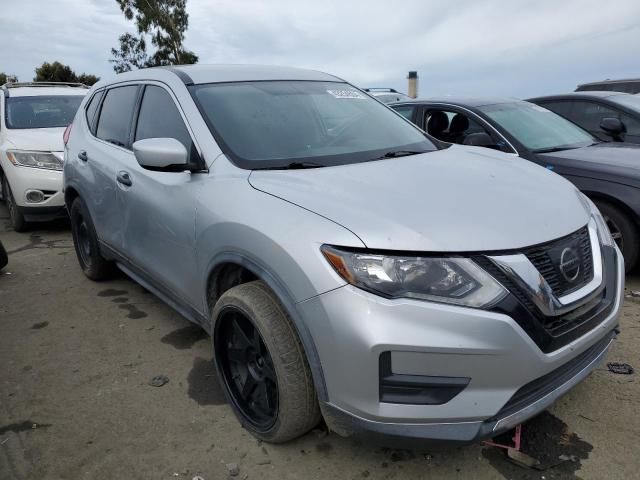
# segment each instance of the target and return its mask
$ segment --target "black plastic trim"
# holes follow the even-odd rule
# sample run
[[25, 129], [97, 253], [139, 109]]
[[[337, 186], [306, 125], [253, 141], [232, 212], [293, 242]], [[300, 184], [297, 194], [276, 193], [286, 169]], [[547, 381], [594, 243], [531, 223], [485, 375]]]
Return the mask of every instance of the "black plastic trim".
[[582, 353], [565, 364], [547, 374], [532, 381], [520, 388], [493, 418], [485, 422], [493, 422], [509, 416], [536, 402], [569, 381], [601, 354], [602, 352], [616, 336], [616, 329], [614, 328], [610, 333]]
[[62, 206], [17, 206], [18, 212], [24, 216], [26, 221], [48, 221], [60, 218], [67, 218], [67, 212], [65, 206], [61, 205]]
[[380, 353], [379, 362], [379, 401], [386, 403], [422, 405], [441, 405], [447, 403], [466, 388], [471, 379], [466, 377], [454, 377], [432, 376], [397, 374], [392, 372], [391, 351]]
[[183, 82], [185, 86], [190, 86], [195, 85], [195, 84], [192, 78], [186, 73], [178, 68], [168, 66], [164, 67], [160, 67], [172, 72], [173, 73]]

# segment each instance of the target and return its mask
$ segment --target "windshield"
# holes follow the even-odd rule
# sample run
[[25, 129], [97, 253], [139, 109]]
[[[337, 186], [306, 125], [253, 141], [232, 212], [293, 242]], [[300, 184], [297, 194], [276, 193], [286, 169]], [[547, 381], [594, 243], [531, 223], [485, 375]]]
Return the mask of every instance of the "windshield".
[[489, 105], [478, 108], [510, 134], [524, 146], [535, 153], [584, 147], [594, 143], [594, 138], [587, 132], [565, 119], [545, 108], [526, 102], [509, 103]]
[[26, 129], [45, 128], [66, 127], [72, 122], [78, 108], [84, 97], [83, 95], [55, 95], [53, 96], [37, 96], [11, 97], [6, 100], [6, 116], [5, 120], [7, 128], [12, 129]]
[[614, 96], [608, 97], [608, 99], [620, 105], [628, 108], [636, 112], [640, 113], [640, 96], [636, 95], [616, 95]]
[[423, 133], [389, 109], [346, 83], [306, 81], [261, 81], [198, 85], [192, 88], [193, 96], [223, 150], [242, 168], [283, 168], [294, 162], [312, 161], [315, 166], [328, 166], [373, 160], [396, 151], [410, 153], [437, 150]]

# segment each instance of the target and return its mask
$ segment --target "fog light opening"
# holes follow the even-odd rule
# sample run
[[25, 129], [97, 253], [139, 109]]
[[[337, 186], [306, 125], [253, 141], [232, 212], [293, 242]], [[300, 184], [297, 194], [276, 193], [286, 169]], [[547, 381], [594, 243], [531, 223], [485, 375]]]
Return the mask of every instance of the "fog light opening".
[[26, 193], [26, 198], [27, 202], [32, 203], [39, 203], [45, 200], [45, 196], [43, 192], [39, 190], [28, 190]]

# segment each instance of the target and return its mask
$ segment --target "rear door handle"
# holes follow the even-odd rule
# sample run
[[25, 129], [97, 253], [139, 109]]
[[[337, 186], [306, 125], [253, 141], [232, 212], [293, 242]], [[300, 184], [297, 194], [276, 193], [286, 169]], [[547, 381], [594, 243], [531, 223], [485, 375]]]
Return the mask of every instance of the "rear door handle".
[[83, 150], [78, 153], [78, 159], [82, 160], [80, 161], [86, 162], [88, 161], [88, 157], [87, 152]]
[[119, 183], [126, 186], [130, 186], [132, 185], [132, 181], [128, 172], [124, 171], [119, 171], [116, 178]]

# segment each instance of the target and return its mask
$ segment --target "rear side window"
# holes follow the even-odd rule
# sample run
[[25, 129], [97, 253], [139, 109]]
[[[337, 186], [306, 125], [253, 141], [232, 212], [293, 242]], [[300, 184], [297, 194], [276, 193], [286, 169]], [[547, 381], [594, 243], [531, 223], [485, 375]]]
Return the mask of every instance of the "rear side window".
[[119, 146], [128, 147], [129, 141], [130, 124], [135, 104], [138, 88], [137, 86], [126, 86], [109, 89], [106, 93], [105, 98], [100, 113], [96, 132], [96, 136], [101, 139]]
[[173, 138], [179, 141], [184, 145], [188, 152], [192, 152], [193, 143], [189, 133], [173, 99], [167, 91], [160, 87], [150, 85], [146, 87], [144, 93], [140, 108], [136, 130], [135, 141], [150, 138]]
[[91, 133], [95, 135], [95, 124], [96, 126], [95, 118], [98, 107], [102, 98], [104, 94], [104, 90], [101, 90], [93, 95], [86, 108], [85, 112], [87, 123], [91, 132]]

